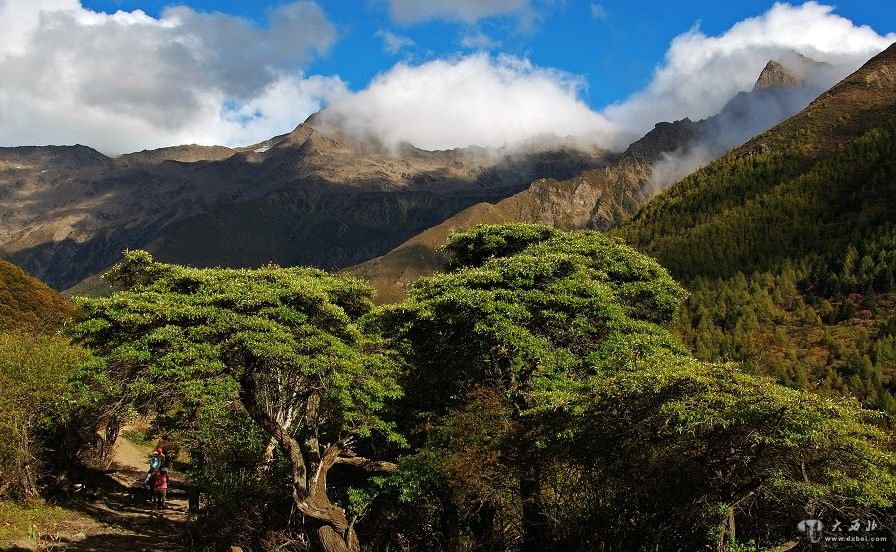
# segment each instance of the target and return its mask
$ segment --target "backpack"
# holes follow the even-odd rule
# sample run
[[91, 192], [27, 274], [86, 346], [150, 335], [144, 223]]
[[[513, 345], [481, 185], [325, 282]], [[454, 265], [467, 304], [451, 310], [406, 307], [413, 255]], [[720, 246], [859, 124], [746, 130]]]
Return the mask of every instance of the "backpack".
[[156, 456], [152, 456], [150, 459], [150, 469], [160, 469], [162, 466], [163, 461], [163, 457], [160, 455]]
[[158, 490], [163, 489], [167, 489], [168, 483], [168, 474], [159, 473], [153, 481], [153, 488]]

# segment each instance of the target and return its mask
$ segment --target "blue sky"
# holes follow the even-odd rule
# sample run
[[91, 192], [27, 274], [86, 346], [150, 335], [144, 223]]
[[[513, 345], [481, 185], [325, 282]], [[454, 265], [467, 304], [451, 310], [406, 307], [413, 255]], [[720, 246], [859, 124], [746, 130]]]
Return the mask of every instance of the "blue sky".
[[833, 4], [820, 1], [781, 3], [751, 0], [728, 3], [704, 1], [444, 0], [299, 0], [265, 2], [189, 0], [178, 4], [160, 0], [0, 0], [0, 145], [85, 143], [110, 154], [181, 143], [245, 145], [288, 131], [320, 108], [350, 131], [394, 144], [408, 142], [430, 150], [475, 145], [499, 147], [543, 135], [569, 136], [607, 149], [620, 149], [660, 121], [710, 116], [738, 91], [749, 89], [766, 62], [795, 52], [829, 64], [838, 79], [896, 40], [896, 11], [891, 2], [872, 0]]
[[[766, 12], [774, 3], [767, 0], [740, 0], [736, 2], [631, 0], [602, 2], [559, 0], [537, 6], [537, 20], [526, 29], [514, 14], [491, 17], [472, 25], [456, 21], [434, 20], [413, 24], [395, 23], [390, 19], [386, 1], [330, 0], [320, 4], [338, 29], [339, 39], [328, 55], [311, 63], [307, 71], [341, 75], [353, 89], [363, 88], [374, 75], [386, 70], [402, 58], [418, 61], [471, 51], [459, 43], [465, 33], [481, 32], [498, 43], [491, 50], [527, 57], [538, 65], [563, 69], [587, 78], [586, 101], [595, 108], [617, 101], [646, 86], [674, 37], [696, 26], [709, 35], [719, 35], [739, 21]], [[157, 17], [166, 6], [181, 4], [203, 11], [218, 11], [248, 18], [265, 26], [271, 9], [286, 2], [197, 0], [181, 2], [158, 0], [92, 0], [82, 2], [88, 8], [109, 12], [138, 9]], [[867, 25], [883, 35], [896, 30], [896, 3], [882, 0], [853, 0], [848, 2], [833, 2], [834, 12], [860, 25]], [[415, 45], [397, 53], [386, 52], [378, 33], [387, 31], [413, 40]]]

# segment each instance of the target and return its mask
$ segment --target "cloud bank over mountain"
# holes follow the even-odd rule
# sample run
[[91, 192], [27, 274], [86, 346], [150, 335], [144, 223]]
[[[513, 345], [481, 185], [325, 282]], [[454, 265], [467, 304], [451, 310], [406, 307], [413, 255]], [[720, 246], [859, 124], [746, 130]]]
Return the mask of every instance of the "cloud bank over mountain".
[[696, 28], [675, 38], [666, 54], [664, 63], [656, 69], [652, 80], [646, 88], [618, 104], [605, 108], [602, 113], [620, 129], [640, 135], [658, 121], [669, 121], [684, 118], [700, 119], [717, 113], [731, 97], [739, 91], [749, 90], [767, 62], [797, 53], [817, 61], [829, 64], [831, 68], [815, 75], [827, 82], [817, 84], [827, 88], [857, 69], [861, 64], [896, 41], [896, 33], [881, 36], [868, 26], [857, 26], [847, 19], [832, 13], [832, 7], [813, 2], [807, 2], [799, 7], [779, 2], [763, 15], [741, 21], [720, 36], [708, 36]]
[[505, 55], [495, 57], [480, 53], [451, 60], [436, 60], [415, 66], [401, 63], [374, 79], [365, 90], [336, 99], [324, 112], [324, 121], [331, 122], [360, 137], [371, 136], [392, 147], [407, 142], [424, 149], [445, 149], [472, 145], [497, 146], [516, 143], [534, 136], [553, 134], [588, 137], [592, 142], [603, 140], [608, 123], [579, 99], [583, 81], [572, 75], [555, 70], [537, 67], [527, 60]]
[[896, 34], [881, 36], [867, 26], [856, 26], [850, 21], [831, 12], [833, 8], [809, 1], [799, 7], [778, 3], [763, 15], [740, 22], [720, 36], [706, 36], [697, 27], [675, 38], [648, 87], [623, 101], [595, 112], [584, 103], [584, 82], [567, 73], [534, 66], [530, 61], [504, 55], [493, 59], [482, 53], [452, 60], [435, 60], [415, 66], [400, 64], [373, 80], [367, 89], [344, 96], [330, 107], [331, 115], [343, 118], [351, 131], [373, 135], [390, 145], [405, 141], [424, 148], [443, 149], [470, 145], [499, 146], [524, 141], [535, 134], [573, 136], [609, 149], [620, 149], [652, 128], [656, 122], [687, 118], [700, 119], [717, 113], [737, 92], [750, 90], [766, 63], [772, 59], [787, 59], [797, 53], [825, 64], [806, 77], [812, 79], [810, 90], [824, 90], [859, 67], [864, 62], [896, 40]]
[[[374, 137], [391, 146], [406, 142], [428, 149], [514, 144], [538, 135], [573, 136], [609, 149], [619, 149], [660, 121], [715, 114], [739, 90], [749, 90], [766, 61], [796, 52], [831, 66], [823, 78], [829, 86], [896, 39], [834, 14], [831, 7], [810, 1], [800, 6], [776, 4], [765, 14], [739, 22], [720, 36], [709, 36], [695, 28], [675, 38], [647, 88], [618, 103], [601, 109], [588, 105], [584, 79], [563, 71], [535, 65], [525, 57], [477, 53], [416, 63], [401, 62], [372, 79], [365, 88], [351, 92], [340, 77], [305, 73], [308, 62], [326, 55], [341, 34], [317, 3], [296, 1], [271, 11], [265, 25], [230, 15], [199, 12], [187, 7], [168, 7], [157, 19], [139, 11], [106, 14], [87, 10], [76, 0], [34, 0], [27, 2], [0, 1], [0, 145], [84, 143], [110, 154], [181, 143], [247, 145], [283, 132], [327, 104], [327, 120], [342, 120], [349, 132]], [[467, 24], [495, 15], [524, 13], [532, 3], [520, 0], [445, 3], [390, 1], [389, 16], [408, 25], [437, 18]]]

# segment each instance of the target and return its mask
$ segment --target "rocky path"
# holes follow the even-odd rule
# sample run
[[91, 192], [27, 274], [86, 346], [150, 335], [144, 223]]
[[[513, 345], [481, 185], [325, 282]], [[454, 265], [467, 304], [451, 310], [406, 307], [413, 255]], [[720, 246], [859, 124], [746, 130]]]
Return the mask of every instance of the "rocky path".
[[96, 486], [96, 497], [80, 501], [71, 507], [79, 514], [74, 518], [60, 525], [55, 532], [41, 536], [37, 542], [20, 544], [10, 550], [49, 550], [71, 552], [164, 552], [190, 549], [185, 540], [188, 515], [188, 501], [184, 475], [171, 470], [166, 508], [159, 510], [150, 505], [148, 492], [141, 489], [139, 484], [145, 476], [148, 464], [149, 450], [144, 450], [123, 438], [119, 438], [111, 470], [89, 486]]

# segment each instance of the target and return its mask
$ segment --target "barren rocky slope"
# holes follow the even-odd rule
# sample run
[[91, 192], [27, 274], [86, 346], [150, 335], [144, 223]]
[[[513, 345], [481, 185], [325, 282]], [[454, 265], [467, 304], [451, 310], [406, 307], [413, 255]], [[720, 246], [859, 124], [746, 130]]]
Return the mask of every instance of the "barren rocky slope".
[[605, 154], [595, 149], [585, 151], [558, 144], [511, 152], [475, 149], [430, 152], [408, 147], [393, 153], [374, 143], [360, 141], [320, 127], [312, 118], [288, 135], [246, 148], [180, 146], [110, 158], [85, 146], [0, 148], [0, 257], [7, 258], [57, 289], [64, 289], [114, 263], [125, 248], [149, 248], [161, 260], [199, 265], [251, 266], [270, 261], [285, 265], [313, 265], [328, 268], [344, 267], [380, 255], [411, 236], [473, 204], [508, 197], [538, 177], [567, 178], [605, 163]]

